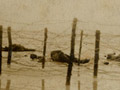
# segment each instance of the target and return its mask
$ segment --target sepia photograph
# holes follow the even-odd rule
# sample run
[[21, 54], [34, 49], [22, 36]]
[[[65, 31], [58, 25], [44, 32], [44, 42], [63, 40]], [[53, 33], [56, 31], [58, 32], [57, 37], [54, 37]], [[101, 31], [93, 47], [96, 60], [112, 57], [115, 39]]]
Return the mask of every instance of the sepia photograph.
[[120, 29], [120, 0], [0, 0], [0, 90], [120, 90]]

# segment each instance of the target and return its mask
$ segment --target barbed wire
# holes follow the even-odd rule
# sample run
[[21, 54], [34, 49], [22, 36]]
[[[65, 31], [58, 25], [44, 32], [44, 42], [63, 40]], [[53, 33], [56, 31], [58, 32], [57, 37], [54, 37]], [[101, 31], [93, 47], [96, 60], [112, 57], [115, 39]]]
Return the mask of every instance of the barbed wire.
[[[53, 47], [54, 48], [58, 49], [62, 50], [61, 49], [65, 51], [65, 50], [69, 50], [70, 49], [70, 45], [68, 48], [67, 46], [71, 43], [67, 43], [69, 42], [64, 40], [66, 39], [63, 40], [63, 38], [69, 38], [68, 41], [69, 39], [70, 41], [70, 37], [67, 37], [72, 35], [70, 34], [67, 34], [67, 33], [70, 29], [70, 33], [71, 33], [71, 27], [69, 27], [67, 28], [60, 33], [56, 33], [54, 32], [48, 31], [48, 35], [51, 37], [48, 37], [48, 42], [47, 40], [48, 45], [51, 45], [46, 47], [48, 47], [48, 51], [51, 51]], [[16, 41], [20, 39], [23, 40], [27, 40], [26, 43], [32, 43], [32, 45], [34, 45], [36, 47], [41, 48], [39, 47], [43, 48], [43, 44], [44, 40], [43, 40], [44, 33], [44, 29], [41, 30], [36, 32], [35, 31], [33, 36], [32, 34], [30, 36], [30, 33], [33, 33], [31, 32], [29, 33], [28, 32], [28, 31], [25, 33], [23, 33], [20, 31], [18, 32], [14, 30], [12, 32], [13, 36], [12, 37], [16, 39]], [[93, 42], [92, 43], [90, 39], [92, 38], [95, 39], [95, 35], [91, 34], [89, 34], [85, 32], [83, 35], [83, 48], [86, 45], [90, 46], [91, 45], [95, 45], [95, 41]], [[107, 40], [107, 42], [105, 42], [101, 40], [100, 41], [100, 46], [105, 48], [110, 49], [114, 51], [120, 51], [120, 49], [118, 48], [116, 48], [109, 44]], [[116, 35], [108, 33], [102, 33], [101, 36], [102, 39], [112, 38], [115, 37], [113, 38], [118, 37], [119, 39], [120, 35]], [[86, 46], [87, 50], [92, 51], [90, 50], [94, 51], [96, 49], [88, 47], [87, 47]], [[6, 36], [3, 38], [7, 38], [7, 33], [7, 29], [4, 29], [4, 34], [6, 34]], [[79, 35], [77, 32], [76, 34], [76, 38], [80, 38], [80, 32]], [[35, 37], [40, 35], [42, 38], [42, 39], [38, 39], [38, 36], [37, 38]], [[36, 41], [40, 43], [39, 45], [35, 43]], [[41, 52], [43, 51], [41, 50], [36, 50]], [[77, 39], [77, 42], [79, 42], [79, 39]], [[57, 38], [61, 40], [58, 41]], [[29, 35], [26, 35], [27, 32], [28, 34]], [[40, 34], [38, 33], [39, 31], [40, 33]], [[85, 50], [84, 54], [86, 52]], [[107, 37], [110, 36], [112, 37]], [[76, 53], [78, 54], [77, 51]], [[65, 33], [66, 31], [66, 35]], [[32, 35], [32, 38], [31, 36]], [[49, 48], [50, 47], [52, 48]]]
[[[12, 32], [13, 35], [12, 36], [17, 42], [19, 38], [20, 39], [26, 41], [26, 44], [29, 43], [33, 45], [37, 48], [40, 48], [38, 51], [38, 49], [35, 51], [42, 52], [43, 52], [43, 45], [44, 41], [44, 29], [37, 31], [39, 32], [34, 32], [34, 35], [33, 33], [29, 31], [22, 33], [23, 30], [24, 32], [24, 28], [29, 26], [32, 25], [46, 25], [50, 24], [71, 23], [71, 21], [63, 21], [51, 22], [47, 21], [43, 23], [43, 21], [41, 24], [41, 21], [37, 21], [29, 23], [24, 23], [8, 21], [6, 20], [5, 22], [17, 24], [23, 24], [25, 25], [22, 29], [18, 31], [13, 29]], [[63, 51], [68, 50], [66, 51], [70, 50], [70, 46], [68, 46], [68, 41], [65, 41], [64, 37], [65, 38], [70, 38], [67, 40], [70, 40], [71, 32], [72, 27], [69, 27], [63, 30], [59, 33], [51, 32], [53, 31], [48, 31], [48, 35], [51, 37], [48, 36], [48, 39], [47, 44], [51, 46], [47, 46], [47, 52], [53, 51], [52, 50], [53, 48], [62, 50]], [[90, 53], [92, 52], [95, 52], [97, 49], [94, 48], [89, 45], [95, 46], [95, 40], [93, 43], [91, 39], [95, 39], [95, 30], [87, 29], [85, 30], [87, 31], [93, 31], [89, 33], [84, 32], [86, 33], [83, 34], [83, 49], [84, 47], [87, 48], [83, 51], [81, 56], [88, 58], [90, 58], [89, 56], [94, 53]], [[19, 56], [18, 60], [13, 60], [12, 62], [15, 64], [22, 66], [24, 66], [24, 67], [17, 69], [16, 69], [11, 72], [16, 72], [26, 70], [30, 70], [34, 71], [37, 70], [33, 68], [38, 68], [40, 64], [34, 64], [34, 65], [26, 61], [25, 63], [24, 63], [20, 61], [17, 61], [23, 58], [21, 58]], [[118, 48], [116, 48], [109, 44], [107, 40], [107, 42], [100, 40], [100, 46], [104, 48], [110, 49], [114, 51], [120, 51], [120, 49]], [[102, 39], [106, 39], [119, 38], [120, 36], [119, 34], [117, 35], [109, 33], [101, 33], [101, 35]], [[46, 66], [52, 69], [48, 71], [55, 71], [60, 72], [59, 75], [64, 75], [62, 74], [67, 72], [60, 69], [56, 68], [57, 65], [50, 64], [50, 65]], [[120, 28], [120, 25], [106, 24], [101, 24], [96, 22], [92, 22], [93, 23], [91, 24], [96, 24], [101, 26], [119, 26]], [[7, 29], [4, 28], [3, 30], [3, 34], [6, 34], [3, 38], [7, 38], [7, 34]], [[91, 22], [89, 22], [78, 20], [78, 24], [82, 22], [83, 23], [91, 23]], [[80, 33], [76, 33], [76, 38], [81, 38], [80, 37]], [[65, 63], [64, 66], [63, 65], [59, 65], [59, 67], [64, 67], [67, 65]], [[79, 56], [78, 55], [78, 51], [75, 51], [75, 55]], [[77, 25], [77, 29], [79, 30], [83, 30], [84, 29], [80, 29]], [[47, 57], [51, 56], [47, 54], [46, 57]], [[35, 36], [43, 37], [41, 38], [39, 38]], [[102, 57], [100, 57], [100, 59], [105, 59]], [[80, 40], [79, 39], [76, 41], [80, 42]], [[57, 39], [62, 39], [58, 41]], [[68, 31], [70, 32], [68, 35]], [[39, 41], [39, 46], [38, 44]], [[47, 62], [49, 62], [48, 60]], [[7, 69], [6, 71], [8, 71]], [[88, 54], [89, 52], [89, 55]]]
[[[23, 36], [23, 35], [21, 35], [19, 33], [16, 32], [17, 33], [13, 32], [14, 34], [17, 35], [17, 37], [21, 38], [21, 39], [30, 39], [30, 40], [35, 40], [35, 41], [38, 41], [43, 43], [44, 41], [43, 40], [40, 40], [33, 37], [28, 37], [26, 36], [25, 35]], [[91, 42], [84, 42], [84, 44], [92, 44], [93, 45], [94, 43], [91, 43]], [[105, 44], [109, 46], [108, 48], [111, 48], [110, 45], [108, 45], [109, 44], [104, 42], [104, 46], [105, 46]], [[58, 36], [58, 37], [62, 37], [63, 38], [63, 36], [61, 36], [61, 34], [59, 35], [58, 33], [56, 37]], [[56, 43], [57, 45], [56, 46], [60, 48], [64, 48], [59, 46], [59, 44]], [[91, 35], [88, 35], [88, 34], [84, 34], [85, 37], [87, 37], [87, 36], [91, 36]], [[51, 33], [56, 35], [56, 33]], [[53, 43], [53, 42], [48, 42], [48, 43]], [[119, 50], [114, 48], [115, 50]], [[94, 36], [92, 35], [92, 36]], [[101, 41], [103, 43], [102, 41]], [[7, 36], [6, 37], [7, 37]], [[66, 37], [66, 36], [65, 36]], [[54, 38], [55, 38], [55, 37]], [[56, 39], [55, 39], [56, 40]], [[61, 42], [60, 42], [61, 43]]]
[[[40, 23], [50, 24], [65, 23], [72, 22], [72, 20], [48, 20], [44, 21], [40, 20], [28, 23], [24, 22], [18, 22], [9, 20], [1, 19], [0, 20], [0, 21], [9, 23], [18, 24], [23, 24], [28, 25], [39, 24], [40, 25]], [[57, 21], [57, 22], [56, 23], [56, 21]], [[42, 25], [44, 24], [41, 24]]]
[[120, 24], [111, 24], [101, 23], [97, 22], [89, 21], [78, 20], [78, 24], [81, 23], [94, 24], [102, 26], [113, 26], [116, 27], [114, 26], [120, 27]]
[[[39, 25], [44, 25], [39, 23], [51, 24], [62, 23], [71, 22], [74, 20], [48, 20], [44, 21], [40, 20], [28, 23], [24, 22], [18, 22], [9, 20], [1, 19], [0, 20], [2, 22], [11, 23], [15, 24], [19, 24], [30, 25], [38, 24]], [[91, 21], [87, 21], [78, 19], [78, 24], [81, 23], [94, 24], [102, 26], [115, 26], [120, 27], [120, 24], [110, 24], [102, 23]], [[58, 22], [55, 22], [56, 21]]]

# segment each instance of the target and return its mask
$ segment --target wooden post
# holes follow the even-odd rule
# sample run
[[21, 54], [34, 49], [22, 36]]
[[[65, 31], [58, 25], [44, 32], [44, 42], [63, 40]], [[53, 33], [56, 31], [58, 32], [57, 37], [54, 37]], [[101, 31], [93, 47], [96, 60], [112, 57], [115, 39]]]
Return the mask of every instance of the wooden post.
[[3, 30], [2, 32], [3, 29], [1, 25], [0, 26], [0, 76], [2, 73], [2, 34]]
[[9, 46], [8, 51], [8, 59], [7, 64], [10, 65], [11, 63], [12, 51], [12, 44], [11, 31], [11, 27], [8, 27], [8, 42]]
[[47, 38], [48, 37], [47, 34], [48, 31], [46, 27], [45, 29], [44, 38], [44, 47], [42, 48], [44, 48], [43, 52], [43, 56], [42, 67], [43, 69], [45, 66], [45, 60], [46, 50]]
[[78, 61], [79, 59], [78, 63], [78, 67], [80, 65], [81, 55], [82, 44], [83, 34], [83, 29], [81, 32], [80, 43], [79, 54]]
[[75, 36], [76, 29], [77, 19], [75, 18], [74, 17], [72, 30], [71, 42], [71, 46], [70, 57], [70, 61], [68, 67], [67, 76], [66, 81], [66, 85], [70, 85], [70, 81], [71, 77], [72, 69], [74, 57], [74, 53], [75, 43], [75, 38], [76, 34]]
[[43, 78], [42, 80], [42, 90], [45, 90], [45, 84], [43, 83], [45, 83]]
[[98, 70], [98, 66], [99, 56], [99, 51], [100, 39], [100, 31], [98, 30], [97, 29], [96, 34], [95, 47], [95, 51], [94, 64], [94, 77], [97, 77]]

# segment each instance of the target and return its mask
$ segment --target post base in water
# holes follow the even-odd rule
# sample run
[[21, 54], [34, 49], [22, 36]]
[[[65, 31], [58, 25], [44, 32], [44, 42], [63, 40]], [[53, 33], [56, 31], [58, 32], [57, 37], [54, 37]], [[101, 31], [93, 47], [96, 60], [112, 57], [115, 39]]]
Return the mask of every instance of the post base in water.
[[8, 68], [11, 68], [11, 65], [7, 65]]

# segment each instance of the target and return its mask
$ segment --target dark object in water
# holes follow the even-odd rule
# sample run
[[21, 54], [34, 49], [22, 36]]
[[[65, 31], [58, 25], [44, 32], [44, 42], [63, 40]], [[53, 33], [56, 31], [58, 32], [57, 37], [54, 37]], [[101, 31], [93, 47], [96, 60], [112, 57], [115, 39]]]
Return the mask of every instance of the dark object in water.
[[107, 59], [111, 60], [120, 61], [120, 55], [116, 55], [114, 52], [113, 54], [109, 54], [107, 55]]
[[109, 62], [104, 62], [105, 65], [109, 65]]
[[27, 57], [29, 55], [24, 55], [24, 57]]
[[33, 59], [31, 60], [38, 59], [38, 62], [42, 62], [43, 61], [43, 57], [42, 56], [38, 56], [35, 54], [30, 54], [30, 58]]
[[[56, 51], [52, 51], [51, 54], [51, 59], [54, 61], [60, 62], [64, 62], [69, 63], [70, 61], [70, 56], [66, 54], [65, 54], [60, 50], [54, 50]], [[84, 64], [89, 62], [90, 60], [91, 59], [86, 59], [84, 60], [80, 60], [80, 63]], [[78, 59], [76, 58], [74, 58], [73, 62], [78, 63]]]
[[[26, 48], [23, 46], [19, 44], [13, 44], [12, 47], [12, 51], [35, 51], [35, 49], [30, 49]], [[1, 49], [4, 51], [8, 51], [9, 49], [9, 47], [5, 46], [5, 47]]]
[[30, 54], [30, 57], [32, 60], [37, 59], [37, 55], [35, 54]]
[[40, 60], [37, 62], [42, 62], [43, 61], [43, 57], [41, 56], [39, 56], [36, 58]]
[[117, 53], [111, 53], [113, 54], [108, 54], [107, 57], [107, 59], [115, 59], [115, 54]]
[[83, 59], [85, 60], [80, 60], [80, 63], [85, 64], [85, 63], [89, 63], [90, 59]]
[[69, 62], [69, 56], [64, 54], [61, 50], [55, 50], [57, 51], [52, 51], [51, 54], [51, 58], [53, 61], [64, 62]]

